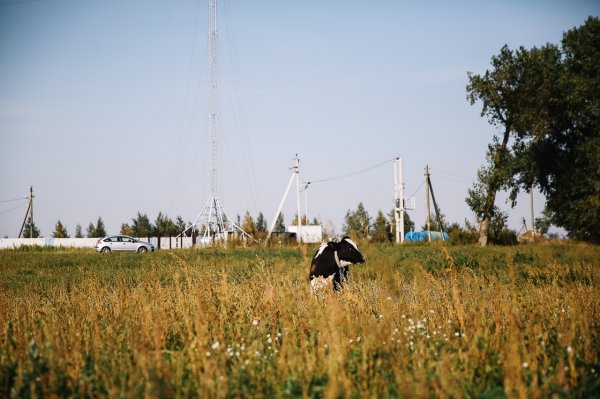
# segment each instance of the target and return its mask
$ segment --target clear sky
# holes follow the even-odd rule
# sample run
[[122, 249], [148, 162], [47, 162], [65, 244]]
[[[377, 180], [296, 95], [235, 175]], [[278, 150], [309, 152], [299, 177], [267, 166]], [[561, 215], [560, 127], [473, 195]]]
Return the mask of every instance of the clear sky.
[[[495, 130], [480, 115], [481, 105], [470, 106], [466, 99], [467, 71], [483, 73], [503, 45], [531, 47], [560, 42], [564, 31], [582, 24], [589, 15], [600, 16], [600, 1], [336, 1], [332, 0], [278, 1], [218, 0], [219, 159], [219, 198], [229, 216], [263, 213], [270, 224], [290, 176], [293, 156], [300, 154], [302, 180], [322, 180], [371, 168], [399, 155], [404, 161], [406, 196], [415, 193], [417, 209], [408, 213], [420, 228], [425, 218], [424, 166], [429, 165], [436, 198], [449, 223], [475, 219], [464, 201]], [[160, 211], [174, 219], [180, 214], [187, 222], [195, 219], [210, 195], [208, 104], [208, 5], [206, 0], [0, 0], [0, 236], [16, 237], [25, 215], [27, 200], [8, 201], [28, 196], [30, 184], [34, 187], [34, 219], [43, 236], [50, 236], [59, 218], [73, 236], [77, 222], [84, 228], [101, 216], [109, 233], [116, 233], [140, 211], [154, 220]], [[307, 193], [308, 215], [333, 224], [339, 233], [346, 212], [362, 201], [373, 218], [379, 208], [387, 214], [393, 207], [393, 175], [391, 162], [352, 177], [311, 185]], [[529, 217], [529, 197], [523, 194], [517, 207], [511, 210], [501, 195], [496, 204], [510, 213], [509, 227], [519, 230], [522, 217]], [[288, 224], [295, 212], [295, 195], [290, 195], [283, 211]], [[536, 193], [535, 210], [538, 217], [545, 201]]]

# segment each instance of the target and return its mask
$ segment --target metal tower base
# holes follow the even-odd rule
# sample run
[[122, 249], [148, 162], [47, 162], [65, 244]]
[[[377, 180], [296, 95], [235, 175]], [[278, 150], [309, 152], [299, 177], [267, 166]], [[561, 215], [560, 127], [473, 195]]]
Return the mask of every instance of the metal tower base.
[[203, 246], [207, 246], [225, 242], [236, 233], [252, 238], [249, 234], [230, 220], [217, 197], [210, 197], [201, 212], [193, 223], [192, 223], [180, 234], [183, 236], [197, 236], [196, 243]]

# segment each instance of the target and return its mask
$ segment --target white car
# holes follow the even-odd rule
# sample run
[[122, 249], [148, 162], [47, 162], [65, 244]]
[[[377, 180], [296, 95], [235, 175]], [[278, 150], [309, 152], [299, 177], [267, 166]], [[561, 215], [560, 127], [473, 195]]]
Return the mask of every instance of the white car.
[[109, 253], [113, 251], [117, 252], [122, 251], [129, 251], [141, 253], [152, 252], [154, 251], [154, 246], [149, 243], [140, 241], [132, 237], [120, 235], [116, 236], [108, 236], [101, 239], [95, 244], [96, 251], [103, 253]]

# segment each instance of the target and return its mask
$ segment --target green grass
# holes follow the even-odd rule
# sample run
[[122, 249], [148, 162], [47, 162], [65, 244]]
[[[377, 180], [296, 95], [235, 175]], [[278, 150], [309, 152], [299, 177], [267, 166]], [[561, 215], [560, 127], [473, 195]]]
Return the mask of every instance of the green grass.
[[600, 396], [600, 248], [592, 246], [548, 245], [488, 248], [434, 245], [382, 246], [362, 244], [367, 263], [351, 268], [351, 282], [340, 295], [328, 291], [312, 298], [308, 290], [308, 269], [314, 247], [251, 248], [163, 251], [147, 254], [98, 254], [90, 250], [0, 250], [0, 397], [60, 396], [167, 397], [503, 397]]

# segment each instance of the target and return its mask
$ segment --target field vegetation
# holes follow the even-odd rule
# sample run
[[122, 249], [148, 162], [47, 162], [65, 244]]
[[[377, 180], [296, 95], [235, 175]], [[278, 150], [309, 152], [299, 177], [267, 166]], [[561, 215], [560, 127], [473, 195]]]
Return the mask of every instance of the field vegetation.
[[360, 246], [368, 261], [363, 265], [351, 268], [351, 282], [340, 295], [327, 291], [313, 298], [309, 293], [307, 277], [313, 247], [246, 248], [164, 251], [148, 254], [98, 254], [88, 250], [0, 250], [0, 397], [364, 397], [587, 397], [600, 396], [600, 247], [559, 244], [485, 248], [466, 246], [414, 245], [402, 246], [364, 244]]

